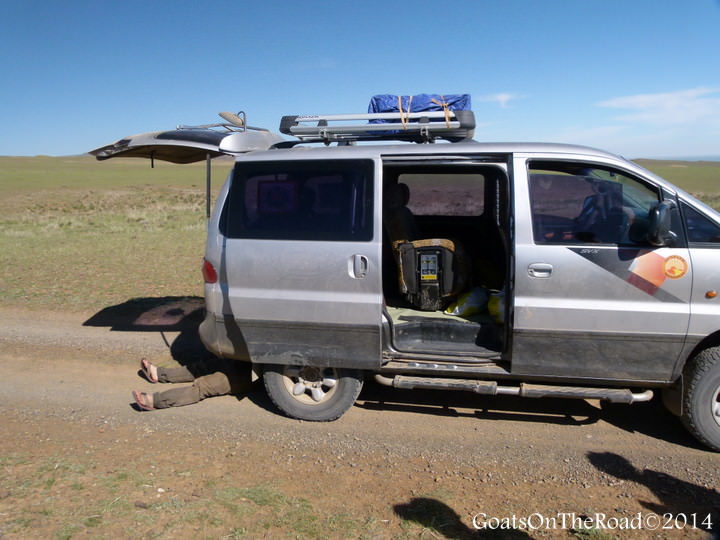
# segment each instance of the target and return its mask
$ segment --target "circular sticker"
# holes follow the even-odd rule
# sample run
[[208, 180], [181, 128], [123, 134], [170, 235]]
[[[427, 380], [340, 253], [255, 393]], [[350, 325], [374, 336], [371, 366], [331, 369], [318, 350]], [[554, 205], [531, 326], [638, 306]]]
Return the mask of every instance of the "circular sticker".
[[673, 255], [666, 258], [664, 264], [664, 270], [665, 276], [671, 279], [677, 279], [683, 277], [687, 273], [688, 267], [688, 263], [681, 256]]

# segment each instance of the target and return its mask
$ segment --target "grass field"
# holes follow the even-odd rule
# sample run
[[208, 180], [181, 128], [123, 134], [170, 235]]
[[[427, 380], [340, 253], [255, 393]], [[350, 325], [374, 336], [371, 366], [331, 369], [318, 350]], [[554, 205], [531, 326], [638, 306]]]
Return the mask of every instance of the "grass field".
[[[0, 280], [0, 302], [35, 309], [57, 309], [88, 312], [123, 303], [129, 299], [146, 297], [202, 295], [200, 268], [205, 243], [205, 164], [177, 165], [159, 162], [151, 169], [148, 160], [130, 159], [99, 162], [88, 156], [70, 157], [0, 157], [0, 216], [1, 229], [0, 254], [3, 270]], [[644, 166], [720, 209], [720, 162], [682, 162], [637, 160]], [[232, 165], [230, 160], [215, 160], [213, 164], [214, 192], [220, 187]]]
[[[0, 158], [0, 206], [2, 229], [0, 259], [4, 269], [0, 279], [0, 299], [3, 303], [38, 308], [79, 311], [96, 310], [138, 297], [202, 295], [201, 265], [205, 234], [205, 163], [180, 166], [159, 162], [152, 170], [146, 160], [121, 160], [102, 162], [83, 156], [64, 158]], [[213, 164], [214, 187], [216, 192], [231, 167], [231, 162], [219, 160]]]
[[637, 159], [635, 162], [697, 197], [715, 208], [720, 210], [720, 161], [688, 161], [654, 160]]

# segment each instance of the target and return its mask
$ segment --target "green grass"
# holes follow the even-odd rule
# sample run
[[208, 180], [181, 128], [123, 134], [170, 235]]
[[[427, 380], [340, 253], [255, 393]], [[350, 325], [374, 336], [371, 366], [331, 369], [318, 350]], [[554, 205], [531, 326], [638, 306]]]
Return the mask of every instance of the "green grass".
[[[64, 158], [0, 158], [0, 261], [4, 270], [0, 277], [0, 299], [6, 305], [77, 311], [95, 310], [139, 297], [202, 295], [200, 271], [206, 231], [205, 208], [205, 163], [181, 166], [159, 162], [153, 170], [147, 161], [131, 159], [103, 162], [83, 156]], [[215, 193], [230, 169], [231, 161], [219, 161], [213, 164]]]
[[635, 162], [697, 197], [704, 202], [716, 209], [720, 209], [720, 162], [700, 161], [689, 162], [683, 161], [659, 160], [643, 160], [639, 159]]
[[[86, 312], [122, 303], [132, 298], [203, 295], [200, 268], [205, 242], [205, 163], [179, 165], [157, 162], [154, 168], [144, 159], [121, 159], [99, 162], [89, 156], [66, 157], [0, 157], [0, 263], [4, 269], [0, 277], [0, 300], [4, 305]], [[637, 160], [640, 164], [693, 193], [715, 207], [720, 207], [720, 163]], [[231, 160], [214, 160], [213, 165], [213, 193], [217, 192], [232, 166]]]
[[691, 193], [705, 193], [716, 194], [720, 193], [720, 162], [700, 161], [693, 162], [683, 161], [636, 159], [635, 162], [672, 183]]

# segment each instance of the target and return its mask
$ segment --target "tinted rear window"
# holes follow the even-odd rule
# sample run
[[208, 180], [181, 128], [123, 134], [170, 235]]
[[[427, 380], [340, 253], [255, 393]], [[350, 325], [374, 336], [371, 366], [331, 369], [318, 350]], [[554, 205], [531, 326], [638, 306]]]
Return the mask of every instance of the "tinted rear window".
[[221, 232], [229, 238], [244, 238], [290, 240], [369, 241], [373, 235], [372, 187], [373, 162], [369, 160], [332, 160], [314, 161], [305, 160], [251, 163], [238, 163], [235, 168], [232, 183], [221, 222]]

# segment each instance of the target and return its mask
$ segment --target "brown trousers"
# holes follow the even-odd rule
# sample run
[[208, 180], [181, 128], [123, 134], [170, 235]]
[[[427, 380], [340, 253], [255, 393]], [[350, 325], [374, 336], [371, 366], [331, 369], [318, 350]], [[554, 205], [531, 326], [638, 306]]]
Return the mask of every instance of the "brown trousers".
[[214, 358], [212, 359], [174, 368], [158, 367], [157, 374], [159, 383], [175, 383], [192, 382], [192, 386], [185, 386], [164, 391], [153, 393], [153, 403], [155, 408], [165, 408], [193, 404], [209, 397], [232, 394], [240, 395], [248, 391], [251, 383], [249, 366], [245, 363]]

